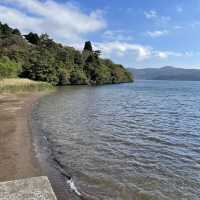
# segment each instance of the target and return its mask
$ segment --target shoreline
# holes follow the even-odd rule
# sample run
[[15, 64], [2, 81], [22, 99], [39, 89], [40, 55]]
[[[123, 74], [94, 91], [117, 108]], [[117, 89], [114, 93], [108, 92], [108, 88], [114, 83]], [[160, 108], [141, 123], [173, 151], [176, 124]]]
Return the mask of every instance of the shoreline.
[[42, 176], [47, 176], [52, 186], [54, 192], [58, 200], [71, 200], [90, 199], [85, 193], [79, 194], [75, 187], [72, 179], [62, 168], [62, 167], [55, 157], [50, 143], [48, 138], [34, 122], [33, 115], [34, 107], [37, 106], [42, 98], [52, 93], [44, 90], [44, 92], [34, 92], [12, 93], [0, 93], [0, 164], [0, 182], [12, 181], [27, 178]]
[[29, 116], [32, 111], [32, 107], [34, 103], [47, 93], [41, 92], [36, 92], [32, 93], [9, 94], [11, 93], [0, 94], [0, 120], [1, 124], [0, 129], [0, 172], [0, 181], [7, 181], [25, 178], [29, 177], [40, 176], [42, 175], [42, 171], [38, 162], [34, 154], [34, 151], [32, 143], [32, 136], [30, 131], [29, 122]]
[[40, 132], [39, 127], [35, 127], [32, 123], [32, 112], [34, 107], [39, 101], [43, 97], [51, 93], [49, 92], [27, 92], [25, 93], [17, 93], [13, 94], [9, 93], [4, 93], [0, 94], [0, 161], [0, 182], [10, 181], [15, 180], [26, 178], [41, 176], [46, 176], [49, 178], [50, 182], [58, 200], [69, 200], [67, 199], [79, 200], [80, 198], [71, 191], [66, 179], [60, 172], [59, 166], [57, 165], [56, 161], [52, 159], [52, 154], [51, 150], [50, 145], [44, 135]]
[[[47, 163], [43, 160], [39, 159], [41, 153], [38, 145], [34, 142], [41, 139], [33, 132], [31, 123], [32, 119], [31, 115], [33, 110], [34, 105], [43, 97], [49, 94], [49, 92], [37, 92], [29, 93], [25, 93], [17, 93], [13, 94], [9, 93], [4, 93], [0, 94], [0, 154], [0, 172], [0, 182], [10, 181], [15, 180], [33, 177], [42, 176], [50, 176], [47, 170]], [[57, 181], [50, 178], [53, 183], [52, 186], [55, 191], [54, 192], [58, 194], [58, 200], [62, 199], [63, 200], [69, 198], [60, 197], [65, 195], [59, 194], [57, 187], [58, 184]]]
[[47, 176], [50, 182], [58, 200], [76, 200], [85, 199], [81, 197], [76, 195], [71, 189], [69, 184], [68, 183], [70, 177], [67, 176], [62, 169], [62, 168], [57, 161], [54, 156], [54, 154], [50, 143], [45, 133], [41, 131], [40, 127], [35, 124], [34, 122], [33, 115], [34, 107], [38, 105], [40, 101], [40, 97], [32, 106], [32, 112], [29, 113], [29, 126], [31, 134], [34, 153], [37, 160], [41, 169], [42, 175]]

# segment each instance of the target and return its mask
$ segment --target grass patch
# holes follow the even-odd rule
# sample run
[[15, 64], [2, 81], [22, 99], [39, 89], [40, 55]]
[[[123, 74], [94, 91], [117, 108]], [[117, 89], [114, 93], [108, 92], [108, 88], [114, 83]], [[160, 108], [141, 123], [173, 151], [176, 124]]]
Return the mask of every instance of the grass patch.
[[53, 90], [54, 87], [50, 84], [45, 82], [35, 81], [33, 81], [29, 79], [11, 78], [10, 79], [6, 79], [0, 80], [0, 93], [5, 92], [27, 92], [40, 91]]

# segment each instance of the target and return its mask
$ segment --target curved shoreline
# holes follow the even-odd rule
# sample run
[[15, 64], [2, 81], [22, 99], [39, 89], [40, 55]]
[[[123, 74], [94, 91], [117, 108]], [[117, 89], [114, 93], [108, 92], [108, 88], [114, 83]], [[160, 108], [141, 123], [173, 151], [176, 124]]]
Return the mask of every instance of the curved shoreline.
[[50, 161], [46, 153], [46, 148], [44, 153], [43, 148], [40, 144], [44, 142], [37, 131], [37, 129], [33, 129], [32, 124], [32, 113], [34, 105], [43, 97], [50, 93], [48, 92], [34, 92], [30, 93], [9, 94], [11, 93], [0, 94], [0, 161], [0, 182], [8, 181], [31, 177], [42, 176], [48, 176], [58, 200], [65, 200], [69, 199], [69, 196], [65, 190], [64, 181], [59, 174], [58, 170], [56, 170], [54, 165], [51, 166], [49, 162]]
[[41, 131], [40, 127], [35, 124], [34, 121], [33, 116], [34, 106], [38, 106], [36, 105], [40, 103], [41, 98], [40, 98], [33, 104], [32, 108], [32, 112], [30, 112], [29, 117], [29, 125], [32, 139], [33, 151], [41, 169], [42, 174], [48, 177], [58, 200], [79, 200], [80, 198], [76, 195], [74, 193], [71, 189], [69, 184], [67, 183], [70, 177], [69, 177], [65, 174], [62, 173], [62, 171], [61, 167], [57, 161], [54, 157], [51, 145], [49, 142], [48, 138], [45, 133]]
[[34, 125], [32, 117], [32, 113], [35, 105], [36, 107], [41, 98], [51, 93], [48, 92], [32, 92], [34, 93], [29, 93], [9, 94], [11, 93], [0, 94], [0, 164], [0, 182], [15, 180], [25, 178], [41, 176], [46, 176], [49, 178], [50, 182], [58, 200], [75, 200], [86, 199], [83, 197], [78, 196], [70, 189], [69, 178], [66, 174], [62, 174], [62, 168], [54, 157], [51, 149], [51, 145], [48, 140], [44, 133], [41, 132], [40, 128]]
[[0, 156], [0, 172], [0, 181], [5, 181], [43, 175], [38, 162], [34, 154], [32, 143], [32, 137], [29, 126], [29, 117], [32, 110], [32, 105], [40, 98], [47, 93], [35, 92], [36, 93], [10, 94], [0, 94]]

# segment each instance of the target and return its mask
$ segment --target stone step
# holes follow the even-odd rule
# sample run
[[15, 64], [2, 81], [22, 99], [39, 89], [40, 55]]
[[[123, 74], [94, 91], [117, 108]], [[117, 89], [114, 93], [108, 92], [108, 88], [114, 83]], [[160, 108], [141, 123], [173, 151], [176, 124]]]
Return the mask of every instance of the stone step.
[[20, 180], [17, 180], [5, 182], [0, 182], [0, 200], [57, 200], [50, 183], [47, 177], [43, 176], [42, 177], [38, 177], [28, 178]]

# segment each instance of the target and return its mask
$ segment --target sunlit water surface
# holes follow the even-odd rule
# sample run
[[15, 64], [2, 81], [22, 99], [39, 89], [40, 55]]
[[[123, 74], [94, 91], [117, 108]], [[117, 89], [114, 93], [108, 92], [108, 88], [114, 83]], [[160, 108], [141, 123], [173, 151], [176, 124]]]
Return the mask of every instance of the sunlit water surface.
[[53, 153], [56, 158], [63, 166], [65, 172], [72, 176], [75, 183], [79, 191], [85, 193], [94, 199], [141, 200], [200, 200], [200, 82], [151, 81], [139, 81], [132, 84], [111, 85], [96, 87], [68, 87], [62, 88], [57, 92], [42, 99], [34, 110], [34, 121], [41, 129], [49, 140], [53, 149]]

